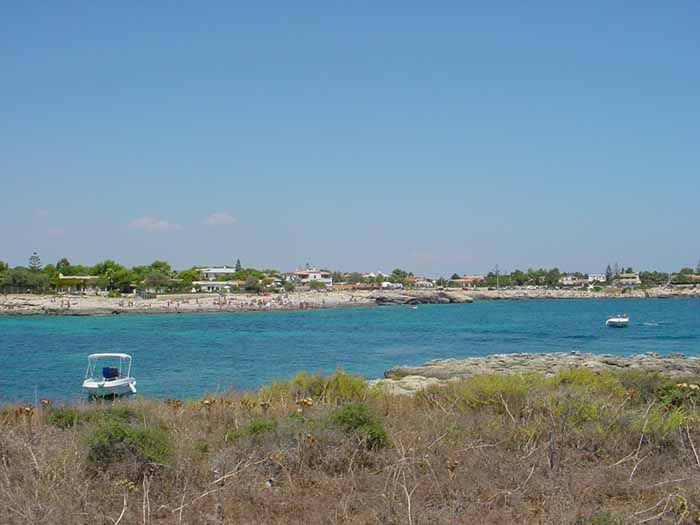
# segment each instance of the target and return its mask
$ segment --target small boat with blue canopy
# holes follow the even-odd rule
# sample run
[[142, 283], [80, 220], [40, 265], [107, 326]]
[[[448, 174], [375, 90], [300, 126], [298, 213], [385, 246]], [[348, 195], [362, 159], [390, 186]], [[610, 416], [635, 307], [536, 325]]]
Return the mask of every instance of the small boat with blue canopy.
[[131, 355], [123, 353], [97, 353], [88, 355], [88, 366], [82, 387], [85, 392], [92, 397], [113, 397], [136, 393], [136, 380], [131, 375]]

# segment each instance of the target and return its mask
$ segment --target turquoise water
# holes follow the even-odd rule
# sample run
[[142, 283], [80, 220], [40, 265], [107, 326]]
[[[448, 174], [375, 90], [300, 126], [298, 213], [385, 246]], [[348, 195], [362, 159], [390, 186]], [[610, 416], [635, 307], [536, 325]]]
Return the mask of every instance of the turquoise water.
[[[190, 397], [232, 388], [250, 389], [275, 379], [290, 377], [299, 370], [329, 372], [338, 367], [371, 378], [381, 377], [385, 369], [397, 364], [419, 364], [432, 358], [465, 357], [507, 352], [582, 351], [618, 354], [646, 352], [700, 354], [700, 299], [653, 300], [620, 299], [616, 300], [572, 300], [482, 301], [461, 305], [421, 305], [417, 310], [401, 307], [223, 314], [145, 315], [101, 317], [0, 317], [0, 402], [35, 400], [35, 396], [64, 400], [78, 398], [89, 352], [128, 352], [134, 357], [133, 370], [140, 393], [148, 396]], [[627, 311], [633, 321], [628, 329], [611, 329], [603, 326], [608, 314]]]

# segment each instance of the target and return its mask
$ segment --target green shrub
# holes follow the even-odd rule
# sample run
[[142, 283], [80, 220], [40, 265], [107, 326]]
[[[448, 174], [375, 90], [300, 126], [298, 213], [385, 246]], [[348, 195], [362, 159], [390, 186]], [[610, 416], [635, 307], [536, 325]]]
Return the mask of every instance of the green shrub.
[[75, 408], [67, 407], [59, 407], [50, 412], [47, 418], [47, 423], [56, 427], [66, 429], [74, 426], [79, 422], [80, 414]]
[[225, 441], [232, 442], [237, 440], [245, 436], [260, 437], [276, 430], [278, 425], [277, 419], [269, 417], [259, 417], [251, 420], [246, 426], [234, 431], [230, 431], [225, 434]]
[[315, 280], [311, 280], [309, 283], [309, 288], [312, 290], [317, 290], [315, 291], [321, 290], [325, 290], [326, 286], [323, 282]]
[[115, 418], [107, 418], [99, 421], [88, 436], [88, 458], [90, 462], [97, 466], [105, 468], [114, 463], [123, 461], [140, 465], [148, 463], [165, 463], [170, 453], [169, 437], [167, 431], [163, 428], [155, 426], [145, 426], [141, 424], [131, 424]]
[[333, 403], [341, 403], [346, 402], [361, 401], [365, 399], [367, 394], [368, 388], [365, 380], [361, 377], [346, 373], [339, 369], [327, 378], [323, 396], [326, 401]]
[[325, 379], [320, 375], [316, 373], [310, 374], [310, 375], [305, 372], [299, 372], [290, 382], [290, 394], [295, 399], [305, 398], [309, 397], [319, 399], [323, 394], [326, 383]]
[[543, 384], [542, 378], [531, 374], [521, 375], [501, 375], [491, 374], [474, 376], [459, 382], [449, 385], [447, 392], [452, 401], [457, 401], [456, 405], [468, 410], [479, 410], [486, 407], [495, 408], [500, 412], [505, 412], [504, 400], [511, 413], [519, 412], [527, 403], [529, 399], [533, 399], [535, 390]]
[[366, 440], [367, 446], [369, 449], [381, 448], [387, 445], [389, 441], [388, 435], [379, 419], [366, 405], [360, 404], [349, 404], [339, 409], [331, 415], [331, 421], [345, 430], [349, 432], [354, 432]]
[[290, 380], [280, 381], [274, 381], [270, 384], [261, 388], [259, 392], [259, 397], [264, 400], [275, 402], [284, 400], [291, 401], [309, 397], [318, 400], [322, 399], [330, 403], [339, 403], [365, 400], [368, 390], [365, 380], [361, 377], [346, 373], [340, 369], [325, 378], [318, 374], [308, 374], [304, 372], [300, 372]]
[[549, 384], [555, 386], [567, 386], [575, 390], [602, 395], [611, 394], [617, 396], [621, 396], [625, 394], [625, 389], [620, 379], [619, 375], [612, 372], [600, 372], [584, 367], [577, 367], [557, 373], [555, 376], [548, 380]]
[[47, 423], [60, 428], [68, 428], [76, 425], [79, 423], [111, 421], [130, 422], [137, 421], [142, 419], [143, 414], [130, 407], [122, 405], [112, 405], [107, 408], [97, 407], [81, 412], [75, 408], [71, 407], [61, 407], [51, 410], [47, 418]]
[[632, 370], [623, 372], [619, 375], [619, 379], [624, 388], [633, 395], [634, 401], [640, 401], [646, 404], [652, 401], [659, 400], [661, 392], [670, 384], [669, 378], [664, 377], [659, 374], [640, 370]]
[[637, 434], [643, 432], [651, 438], [660, 439], [664, 439], [670, 432], [675, 430], [682, 426], [686, 416], [683, 407], [676, 407], [669, 410], [668, 407], [657, 405], [648, 410], [640, 410], [635, 418], [631, 420], [629, 425], [631, 432]]
[[578, 393], [565, 392], [553, 394], [549, 397], [547, 405], [551, 411], [551, 414], [561, 419], [566, 425], [568, 429], [578, 432], [583, 431], [589, 423], [593, 423], [601, 421], [607, 410], [608, 406], [605, 401], [587, 393]]

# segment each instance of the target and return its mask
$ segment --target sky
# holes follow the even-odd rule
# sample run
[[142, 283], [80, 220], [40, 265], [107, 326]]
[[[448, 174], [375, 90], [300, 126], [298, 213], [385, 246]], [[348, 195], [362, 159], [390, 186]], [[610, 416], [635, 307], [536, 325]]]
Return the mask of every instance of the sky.
[[490, 2], [324, 2], [107, 2], [1, 3], [0, 18], [0, 260], [23, 266], [35, 250], [47, 264], [66, 256], [73, 263], [92, 264], [110, 257], [130, 266], [165, 258], [176, 268], [223, 263], [288, 270], [306, 264], [343, 271], [389, 271], [397, 266], [431, 276], [556, 266], [569, 271], [603, 272], [607, 263], [667, 271], [698, 264], [697, 226], [700, 188], [700, 1]]

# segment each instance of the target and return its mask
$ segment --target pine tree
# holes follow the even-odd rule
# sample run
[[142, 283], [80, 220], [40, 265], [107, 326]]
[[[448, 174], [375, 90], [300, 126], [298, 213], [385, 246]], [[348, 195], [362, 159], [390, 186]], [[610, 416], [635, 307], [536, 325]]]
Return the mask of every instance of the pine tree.
[[606, 276], [606, 280], [609, 284], [612, 280], [613, 276], [613, 271], [610, 265], [608, 264], [606, 268], [605, 274]]
[[71, 265], [70, 261], [66, 258], [62, 258], [56, 263], [56, 267], [57, 271], [62, 272], [68, 269]]
[[235, 266], [235, 271], [238, 272], [242, 270], [242, 266], [240, 260], [241, 259], [237, 259]]
[[40, 258], [36, 252], [33, 252], [32, 256], [29, 259], [29, 268], [34, 271], [38, 271], [41, 270], [42, 266]]

